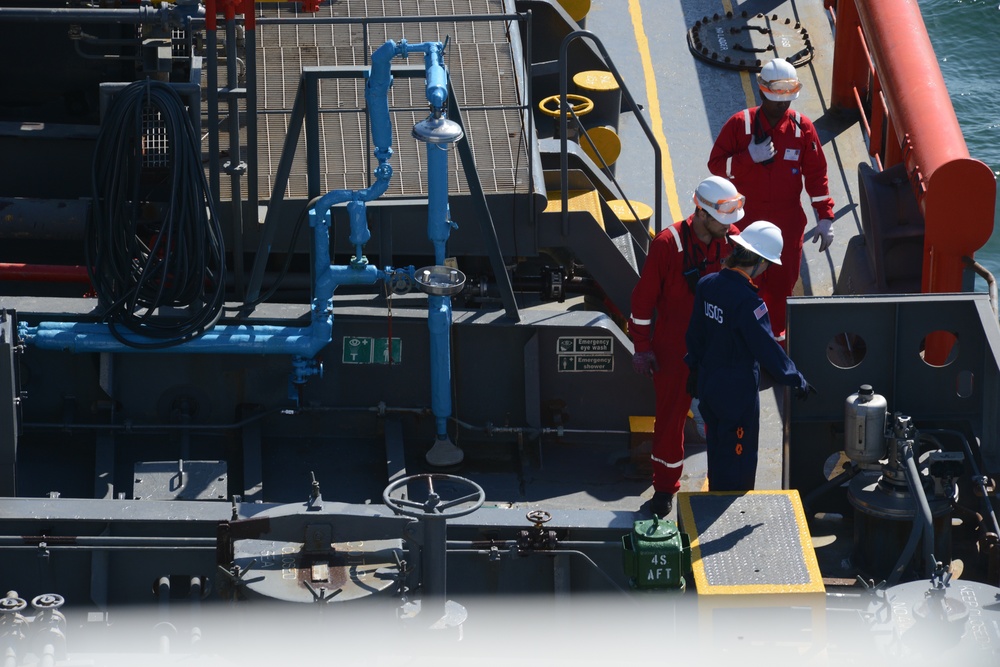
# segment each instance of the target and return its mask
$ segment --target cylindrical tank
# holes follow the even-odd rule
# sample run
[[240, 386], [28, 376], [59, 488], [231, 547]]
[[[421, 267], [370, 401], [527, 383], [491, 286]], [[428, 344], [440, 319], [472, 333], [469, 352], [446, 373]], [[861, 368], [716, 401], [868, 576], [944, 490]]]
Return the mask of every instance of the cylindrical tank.
[[572, 78], [573, 88], [572, 92], [579, 94], [593, 101], [595, 110], [581, 121], [588, 129], [594, 127], [607, 126], [618, 133], [622, 99], [622, 93], [616, 79], [610, 71], [600, 70], [587, 70], [575, 73]]
[[[854, 509], [854, 562], [866, 575], [876, 579], [888, 579], [907, 543], [919, 510], [917, 501], [907, 488], [890, 483], [883, 474], [875, 471], [864, 471], [852, 479], [848, 489], [848, 501]], [[947, 563], [951, 560], [951, 508], [948, 499], [928, 497], [934, 534], [934, 545], [931, 551], [937, 560]], [[921, 572], [924, 564], [922, 550], [916, 547], [907, 569], [908, 578]]]
[[871, 385], [865, 384], [859, 388], [858, 392], [851, 395], [846, 399], [844, 417], [845, 434], [844, 451], [847, 457], [857, 464], [875, 463], [884, 458], [886, 453], [885, 429], [887, 414], [887, 400], [882, 396], [875, 393]]

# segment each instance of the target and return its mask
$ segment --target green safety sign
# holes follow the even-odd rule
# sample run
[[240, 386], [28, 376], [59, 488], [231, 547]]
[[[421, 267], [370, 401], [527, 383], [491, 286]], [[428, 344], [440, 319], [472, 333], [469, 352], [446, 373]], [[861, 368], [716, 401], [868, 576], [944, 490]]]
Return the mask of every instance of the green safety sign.
[[382, 338], [351, 336], [343, 337], [342, 364], [389, 364], [391, 358], [391, 363], [398, 364], [402, 362], [402, 340], [394, 336], [391, 340], [391, 346], [388, 337]]
[[562, 336], [557, 338], [557, 371], [562, 372], [614, 372], [614, 347], [613, 338], [609, 336]]
[[346, 364], [371, 364], [373, 357], [374, 339], [370, 337], [343, 337], [343, 354], [342, 361]]
[[374, 342], [374, 363], [379, 364], [389, 364], [391, 359], [391, 363], [396, 364], [401, 363], [402, 353], [402, 342], [400, 338], [393, 337], [390, 342], [390, 338], [377, 338]]

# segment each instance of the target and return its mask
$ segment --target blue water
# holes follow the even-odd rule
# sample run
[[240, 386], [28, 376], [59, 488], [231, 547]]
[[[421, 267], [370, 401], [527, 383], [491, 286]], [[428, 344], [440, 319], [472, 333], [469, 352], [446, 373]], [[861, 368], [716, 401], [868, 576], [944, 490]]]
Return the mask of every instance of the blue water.
[[[1000, 88], [997, 84], [1000, 71], [1000, 50], [996, 47], [1000, 38], [1000, 9], [997, 0], [917, 0], [971, 156], [986, 163], [996, 174], [1000, 174]], [[1000, 280], [1000, 206], [994, 220], [994, 233], [985, 246], [976, 253], [976, 259]], [[975, 291], [986, 291], [986, 282], [977, 278]]]

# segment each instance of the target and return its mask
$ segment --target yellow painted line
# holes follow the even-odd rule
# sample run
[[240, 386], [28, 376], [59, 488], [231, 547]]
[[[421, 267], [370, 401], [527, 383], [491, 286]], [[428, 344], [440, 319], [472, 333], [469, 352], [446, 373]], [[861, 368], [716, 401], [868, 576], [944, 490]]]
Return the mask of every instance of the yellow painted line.
[[661, 166], [670, 218], [661, 222], [664, 228], [673, 221], [683, 218], [676, 189], [673, 170], [667, 142], [663, 130], [663, 122], [660, 109], [654, 71], [647, 39], [642, 21], [642, 13], [639, 0], [629, 0], [629, 10], [643, 69], [648, 98], [648, 104], [653, 135], [661, 147]]
[[[745, 70], [740, 70], [741, 83], [747, 103], [748, 108], [756, 106], [756, 101], [753, 82], [750, 73]], [[733, 12], [735, 11], [730, 0], [722, 0], [723, 9], [725, 13]]]

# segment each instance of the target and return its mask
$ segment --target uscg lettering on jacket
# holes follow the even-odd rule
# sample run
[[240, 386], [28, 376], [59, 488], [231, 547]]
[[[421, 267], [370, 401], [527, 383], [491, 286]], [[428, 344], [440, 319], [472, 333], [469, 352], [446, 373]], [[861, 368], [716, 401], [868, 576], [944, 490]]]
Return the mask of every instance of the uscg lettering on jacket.
[[716, 321], [721, 325], [723, 322], [723, 309], [717, 305], [706, 302], [704, 303], [705, 311], [705, 316]]
[[759, 307], [754, 310], [754, 314], [757, 320], [759, 320], [768, 312], [767, 309], [766, 304], [762, 302]]

